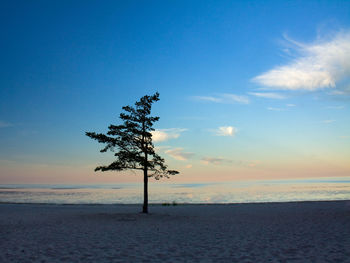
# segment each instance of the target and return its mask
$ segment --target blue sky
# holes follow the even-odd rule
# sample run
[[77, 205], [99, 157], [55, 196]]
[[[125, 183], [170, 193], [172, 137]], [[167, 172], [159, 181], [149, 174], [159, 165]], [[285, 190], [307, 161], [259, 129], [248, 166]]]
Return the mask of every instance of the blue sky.
[[154, 138], [159, 151], [171, 167], [182, 172], [174, 181], [221, 181], [230, 180], [336, 176], [350, 176], [350, 113], [350, 1], [67, 1], [4, 1], [0, 13], [0, 24], [2, 35], [0, 43], [0, 183], [32, 183], [111, 182], [138, 181], [139, 177], [111, 174], [97, 174], [92, 171], [95, 166], [110, 161], [112, 156], [98, 153], [100, 146], [85, 136], [84, 131], [104, 132], [110, 123], [116, 123], [122, 106], [132, 104], [143, 95], [160, 92], [161, 100], [154, 105], [154, 114], [161, 116]]

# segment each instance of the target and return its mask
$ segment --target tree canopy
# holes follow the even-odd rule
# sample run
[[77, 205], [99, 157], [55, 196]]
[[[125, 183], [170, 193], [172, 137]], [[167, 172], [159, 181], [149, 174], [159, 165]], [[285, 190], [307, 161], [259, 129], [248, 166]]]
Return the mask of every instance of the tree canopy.
[[144, 177], [144, 208], [143, 212], [148, 213], [148, 199], [148, 177], [153, 177], [158, 180], [163, 177], [167, 177], [180, 173], [177, 171], [168, 169], [164, 159], [155, 152], [154, 145], [152, 141], [152, 131], [154, 131], [153, 124], [160, 119], [156, 116], [151, 116], [151, 112], [152, 104], [160, 99], [158, 92], [150, 96], [146, 95], [136, 102], [134, 106], [126, 106], [122, 107], [123, 112], [119, 116], [123, 123], [119, 125], [109, 125], [107, 134], [91, 132], [86, 132], [87, 136], [105, 145], [99, 152], [105, 152], [109, 151], [114, 152], [115, 160], [110, 165], [96, 167], [94, 171], [107, 171], [112, 170], [117, 171], [130, 170], [139, 170], [143, 171]]

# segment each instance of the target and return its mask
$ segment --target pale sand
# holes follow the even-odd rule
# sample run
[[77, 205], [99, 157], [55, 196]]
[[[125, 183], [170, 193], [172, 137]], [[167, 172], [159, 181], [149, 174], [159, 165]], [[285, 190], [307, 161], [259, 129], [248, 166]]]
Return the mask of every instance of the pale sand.
[[262, 204], [202, 205], [151, 206], [149, 215], [138, 213], [142, 206], [130, 205], [45, 205], [23, 204], [0, 204], [0, 262], [350, 262], [350, 201], [331, 202], [270, 203]]

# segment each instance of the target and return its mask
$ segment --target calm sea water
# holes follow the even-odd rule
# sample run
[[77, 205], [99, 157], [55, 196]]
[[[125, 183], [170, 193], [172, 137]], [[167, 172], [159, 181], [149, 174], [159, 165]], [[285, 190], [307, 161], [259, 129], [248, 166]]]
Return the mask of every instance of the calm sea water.
[[[350, 200], [350, 177], [344, 177], [342, 178], [333, 178], [290, 180], [257, 181], [212, 183], [176, 184], [157, 182], [149, 184], [149, 203], [156, 203], [239, 203], [262, 202], [308, 201], [325, 200]], [[79, 185], [6, 185], [0, 184], [0, 202], [23, 203], [46, 203], [69, 204], [133, 204], [142, 203], [143, 199], [143, 184], [133, 184]]]

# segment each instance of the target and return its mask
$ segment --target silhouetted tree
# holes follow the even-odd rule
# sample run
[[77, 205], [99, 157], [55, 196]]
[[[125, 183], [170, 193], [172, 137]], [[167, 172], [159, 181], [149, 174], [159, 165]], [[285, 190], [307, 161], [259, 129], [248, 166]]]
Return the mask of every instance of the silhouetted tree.
[[124, 112], [120, 113], [120, 118], [124, 123], [120, 125], [111, 125], [107, 128], [110, 130], [106, 134], [91, 132], [86, 132], [86, 135], [106, 145], [100, 152], [105, 152], [109, 150], [115, 153], [116, 160], [107, 166], [97, 166], [94, 171], [106, 171], [113, 170], [117, 171], [130, 170], [138, 170], [143, 171], [144, 181], [144, 196], [143, 213], [148, 213], [148, 177], [153, 177], [158, 180], [163, 177], [168, 177], [179, 173], [174, 170], [168, 170], [163, 158], [156, 154], [154, 148], [151, 131], [154, 131], [153, 124], [160, 119], [157, 117], [150, 116], [152, 104], [160, 99], [158, 92], [151, 96], [143, 96], [140, 100], [136, 102], [134, 107], [130, 106], [126, 106], [122, 107]]

